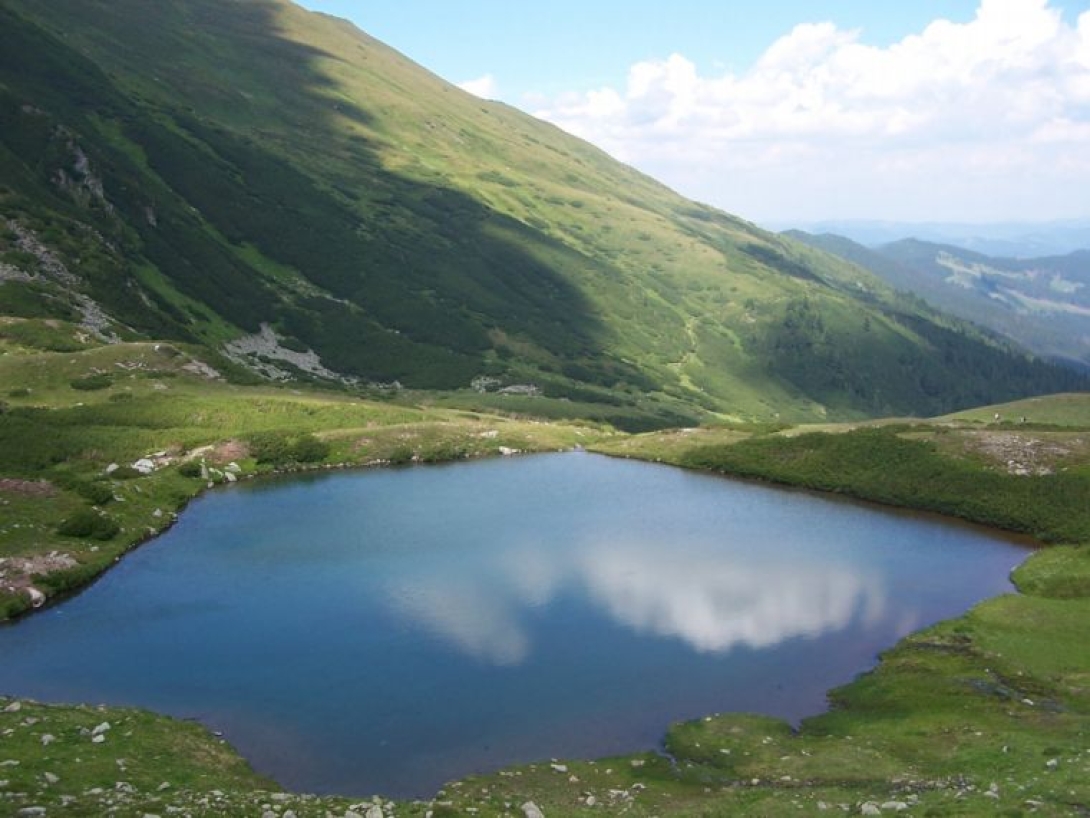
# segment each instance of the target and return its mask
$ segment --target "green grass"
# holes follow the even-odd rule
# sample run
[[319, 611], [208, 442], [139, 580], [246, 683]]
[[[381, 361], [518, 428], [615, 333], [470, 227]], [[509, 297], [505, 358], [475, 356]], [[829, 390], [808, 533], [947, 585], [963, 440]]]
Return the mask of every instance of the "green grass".
[[[664, 740], [669, 757], [652, 754], [597, 760], [542, 762], [454, 782], [430, 800], [386, 806], [403, 815], [512, 815], [531, 800], [549, 816], [604, 814], [701, 816], [736, 814], [773, 816], [861, 811], [866, 804], [923, 815], [1078, 814], [1090, 805], [1090, 656], [1085, 649], [1085, 624], [1090, 618], [1090, 541], [1084, 540], [1037, 550], [1013, 575], [1021, 593], [988, 600], [962, 616], [913, 635], [885, 652], [875, 670], [830, 693], [831, 709], [793, 728], [780, 720], [745, 714], [719, 714], [673, 726]], [[105, 456], [121, 453], [128, 434], [148, 435], [147, 442], [189, 439], [236, 447], [208, 450], [201, 458], [210, 466], [235, 457], [244, 475], [261, 472], [251, 453], [237, 448], [249, 428], [313, 435], [329, 446], [325, 463], [380, 463], [484, 456], [503, 446], [527, 450], [569, 447], [578, 442], [617, 454], [686, 463], [904, 504], [914, 489], [921, 503], [976, 518], [1006, 515], [1013, 528], [1049, 538], [1084, 530], [1086, 492], [1080, 488], [1090, 450], [1051, 450], [1059, 479], [1075, 478], [1067, 507], [1034, 508], [1018, 500], [1039, 478], [1013, 475], [980, 451], [982, 433], [1003, 440], [1078, 439], [1090, 416], [1090, 399], [1062, 396], [1036, 404], [1049, 426], [1010, 427], [967, 420], [823, 427], [823, 431], [735, 423], [635, 436], [607, 436], [593, 425], [562, 425], [455, 410], [364, 402], [337, 395], [235, 387], [178, 375], [110, 385], [108, 394], [134, 385], [136, 396], [120, 403], [94, 391], [92, 405], [59, 404], [47, 412], [66, 424], [66, 412], [91, 412], [96, 424], [77, 424], [99, 450], [92, 462], [63, 461], [35, 474], [55, 481], [52, 497], [6, 492], [0, 554], [26, 557], [59, 549], [51, 533], [61, 517], [88, 507], [86, 483], [107, 484], [126, 501], [103, 504], [127, 529], [113, 542], [65, 541], [80, 564], [39, 581], [49, 594], [72, 589], [130, 545], [124, 536], [146, 536], [206, 484], [171, 466], [150, 476], [113, 480], [98, 473]], [[365, 812], [370, 803], [285, 794], [252, 773], [221, 741], [192, 725], [137, 711], [0, 700], [0, 758], [20, 762], [0, 769], [0, 811], [40, 805], [63, 814], [96, 815], [113, 805], [120, 816], [179, 811], [195, 815], [249, 815], [277, 806], [303, 816]], [[43, 374], [43, 390], [71, 402], [61, 385], [73, 362], [55, 352], [60, 372]], [[105, 720], [112, 725], [99, 745], [88, 732]], [[170, 382], [172, 410], [152, 384]]]

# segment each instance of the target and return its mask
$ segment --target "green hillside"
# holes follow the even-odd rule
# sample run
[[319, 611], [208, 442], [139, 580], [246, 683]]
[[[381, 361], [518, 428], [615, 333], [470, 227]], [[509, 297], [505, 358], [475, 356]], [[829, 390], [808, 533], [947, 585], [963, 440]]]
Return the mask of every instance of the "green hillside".
[[343, 21], [303, 11], [284, 0], [187, 0], [166, 5], [130, 0], [1, 0], [0, 25], [0, 313], [27, 318], [72, 320], [107, 340], [165, 339], [198, 345], [207, 360], [233, 378], [322, 381], [355, 389], [402, 387], [445, 391], [458, 406], [523, 407], [532, 398], [536, 412], [598, 418], [626, 428], [685, 424], [711, 413], [742, 419], [848, 418], [885, 414], [931, 414], [1038, 393], [1086, 388], [1085, 379], [1026, 359], [898, 296], [880, 279], [840, 260], [683, 198], [586, 144], [516, 110], [463, 93]]
[[1030, 259], [996, 258], [950, 245], [907, 239], [870, 249], [841, 236], [829, 234], [815, 235], [791, 230], [790, 237], [839, 256], [876, 274], [896, 289], [916, 295], [934, 307], [973, 322], [1040, 355], [1085, 369], [1090, 367], [1090, 249], [1059, 256]]

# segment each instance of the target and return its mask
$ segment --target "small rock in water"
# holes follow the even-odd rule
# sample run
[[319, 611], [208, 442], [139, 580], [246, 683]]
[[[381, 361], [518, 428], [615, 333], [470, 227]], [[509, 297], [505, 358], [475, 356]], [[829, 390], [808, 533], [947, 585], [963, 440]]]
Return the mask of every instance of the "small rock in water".
[[544, 814], [538, 806], [533, 801], [529, 801], [522, 804], [521, 808], [525, 817], [526, 818], [544, 818]]

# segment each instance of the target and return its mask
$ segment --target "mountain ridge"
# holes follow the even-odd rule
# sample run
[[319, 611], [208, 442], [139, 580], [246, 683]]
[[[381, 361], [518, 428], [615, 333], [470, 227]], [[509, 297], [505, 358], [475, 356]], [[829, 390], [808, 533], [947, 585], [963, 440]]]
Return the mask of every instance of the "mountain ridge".
[[1078, 368], [1090, 369], [1090, 251], [1080, 249], [1064, 255], [1030, 259], [997, 258], [950, 245], [907, 239], [869, 249], [844, 237], [830, 234], [814, 235], [792, 230], [791, 237], [836, 254], [879, 275], [894, 288], [918, 296], [936, 308], [944, 309], [1038, 354]]
[[497, 401], [494, 391], [515, 388], [574, 405], [572, 412], [617, 413], [656, 425], [693, 421], [706, 413], [745, 418], [929, 414], [1041, 392], [1083, 388], [1078, 378], [1042, 365], [894, 294], [878, 277], [680, 196], [595, 148], [507, 106], [470, 97], [349, 24], [275, 0], [228, 3], [188, 0], [161, 11], [134, 0], [57, 0], [46, 7], [21, 0], [5, 0], [0, 82], [2, 208], [7, 231], [0, 239], [0, 261], [27, 277], [49, 265], [27, 247], [40, 243], [80, 282], [67, 291], [44, 275], [0, 288], [0, 309], [29, 318], [70, 318], [81, 294], [116, 319], [109, 333], [185, 341], [208, 351], [214, 365], [298, 379], [461, 391], [465, 401]]

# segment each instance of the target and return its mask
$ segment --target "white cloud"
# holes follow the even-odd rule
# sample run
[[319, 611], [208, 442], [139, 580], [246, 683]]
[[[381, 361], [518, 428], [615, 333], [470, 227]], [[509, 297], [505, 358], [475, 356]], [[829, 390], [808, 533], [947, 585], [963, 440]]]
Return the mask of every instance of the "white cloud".
[[536, 114], [598, 145], [688, 194], [753, 218], [809, 218], [877, 215], [888, 218], [982, 218], [1086, 215], [1085, 191], [1090, 183], [1090, 152], [1086, 136], [1090, 123], [1090, 12], [1084, 12], [1072, 26], [1045, 0], [982, 0], [973, 20], [962, 25], [938, 19], [923, 30], [885, 48], [866, 45], [859, 31], [844, 31], [827, 22], [801, 24], [771, 45], [748, 72], [705, 75], [680, 54], [631, 66], [625, 87], [570, 93], [542, 104]]
[[478, 78], [466, 81], [458, 84], [458, 87], [474, 95], [484, 99], [494, 99], [498, 97], [498, 88], [496, 80], [492, 74], [486, 74]]

